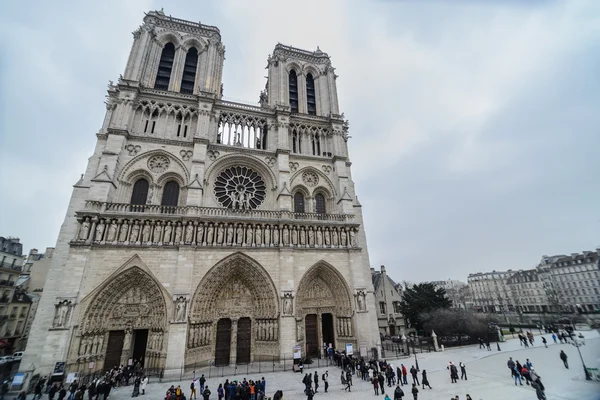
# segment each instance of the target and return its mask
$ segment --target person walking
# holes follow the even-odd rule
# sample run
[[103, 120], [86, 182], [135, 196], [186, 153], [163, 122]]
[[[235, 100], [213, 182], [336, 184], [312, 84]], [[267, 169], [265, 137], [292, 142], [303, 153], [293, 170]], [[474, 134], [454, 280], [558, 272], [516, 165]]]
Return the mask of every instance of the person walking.
[[377, 379], [379, 380], [379, 385], [381, 393], [381, 394], [385, 394], [385, 379], [382, 373], [381, 372], [377, 375]]
[[553, 333], [552, 336], [552, 338], [555, 344], [557, 343], [557, 337], [555, 333]]
[[394, 393], [394, 400], [402, 400], [403, 396], [404, 398], [404, 393], [400, 385], [397, 385], [395, 390]]
[[402, 371], [402, 377], [404, 384], [404, 385], [408, 385], [407, 378], [407, 371], [406, 367], [402, 364], [401, 363]]
[[560, 353], [560, 358], [563, 362], [566, 369], [568, 369], [568, 363], [567, 361], [568, 357], [564, 351], [562, 349]]
[[421, 381], [422, 385], [422, 389], [425, 389], [425, 386], [429, 387], [429, 389], [432, 389], [429, 383], [427, 375], [426, 370], [423, 370], [422, 373], [422, 379]]
[[413, 383], [412, 388], [413, 399], [416, 400], [417, 400], [418, 396], [418, 392], [419, 392], [417, 387], [416, 384]]
[[467, 380], [466, 366], [462, 361], [458, 363], [461, 370], [461, 379]]
[[379, 381], [378, 376], [373, 376], [372, 381], [371, 379], [372, 386], [373, 384], [374, 393], [377, 397], [379, 394]]
[[512, 357], [509, 357], [509, 360], [507, 362], [507, 366], [511, 372], [511, 378], [513, 375], [513, 373], [515, 365], [514, 360], [513, 362]]
[[[319, 372], [315, 371], [314, 376], [314, 381], [315, 393], [318, 393], [319, 381], [318, 373]], [[252, 400], [254, 400], [253, 398]]]
[[410, 372], [412, 376], [414, 384], [419, 385], [419, 383], [417, 375], [417, 371], [415, 367], [413, 366], [411, 366]]
[[63, 400], [65, 398], [66, 394], [66, 390], [62, 384], [58, 393], [58, 400]]
[[328, 383], [328, 371], [327, 371], [322, 375], [322, 379], [324, 383], [324, 390], [326, 394], [328, 391], [329, 384]]
[[548, 348], [547, 343], [547, 342], [546, 338], [542, 336], [542, 342], [546, 348]]
[[222, 400], [224, 396], [224, 392], [223, 385], [221, 384], [219, 384], [219, 386], [217, 390], [218, 398], [218, 400]]
[[206, 377], [205, 379], [204, 375], [203, 373], [199, 379], [200, 389], [200, 394], [202, 394], [203, 393], [206, 381]]
[[491, 351], [490, 343], [489, 339], [486, 338], [485, 343], [486, 347], [488, 351]]
[[546, 397], [541, 385], [537, 382], [532, 382], [531, 386], [535, 389], [537, 398], [539, 400], [546, 400]]
[[523, 386], [521, 378], [520, 370], [519, 372], [517, 365], [516, 367], [516, 364], [513, 370], [514, 374], [514, 378], [515, 386], [517, 386], [517, 380], [521, 386]]
[[533, 369], [532, 368], [532, 365], [531, 361], [527, 358], [524, 367], [528, 369], [529, 370]]

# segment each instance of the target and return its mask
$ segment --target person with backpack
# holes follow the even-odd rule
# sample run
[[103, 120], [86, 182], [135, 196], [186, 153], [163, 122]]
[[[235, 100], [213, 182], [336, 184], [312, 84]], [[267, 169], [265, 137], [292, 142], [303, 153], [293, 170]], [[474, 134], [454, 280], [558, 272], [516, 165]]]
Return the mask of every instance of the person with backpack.
[[324, 383], [324, 390], [326, 394], [328, 391], [329, 384], [328, 383], [328, 371], [326, 371], [322, 376], [322, 380]]

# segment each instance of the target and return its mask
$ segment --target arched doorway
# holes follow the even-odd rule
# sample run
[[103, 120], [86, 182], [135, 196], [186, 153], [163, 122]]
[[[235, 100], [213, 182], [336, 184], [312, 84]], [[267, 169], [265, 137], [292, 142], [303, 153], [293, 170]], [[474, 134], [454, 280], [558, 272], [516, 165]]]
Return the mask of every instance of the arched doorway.
[[298, 287], [296, 299], [296, 313], [299, 335], [298, 339], [304, 347], [305, 354], [310, 357], [319, 357], [323, 354], [320, 350], [330, 346], [341, 349], [347, 342], [356, 345], [352, 323], [352, 306], [350, 292], [344, 278], [334, 267], [327, 263], [320, 262], [309, 269], [302, 278]]
[[208, 271], [198, 286], [192, 299], [189, 319], [185, 365], [190, 366], [207, 364], [214, 361], [215, 365], [241, 364], [259, 360], [263, 358], [270, 359], [279, 354], [279, 297], [270, 276], [262, 266], [250, 257], [242, 253], [235, 253], [221, 261]]
[[94, 371], [105, 371], [115, 366], [127, 365], [130, 360], [147, 369], [164, 369], [166, 357], [166, 345], [165, 334], [167, 330], [168, 315], [165, 290], [151, 275], [138, 266], [132, 266], [110, 278], [84, 301], [87, 305], [81, 327], [77, 357], [77, 363], [89, 366], [93, 361]]

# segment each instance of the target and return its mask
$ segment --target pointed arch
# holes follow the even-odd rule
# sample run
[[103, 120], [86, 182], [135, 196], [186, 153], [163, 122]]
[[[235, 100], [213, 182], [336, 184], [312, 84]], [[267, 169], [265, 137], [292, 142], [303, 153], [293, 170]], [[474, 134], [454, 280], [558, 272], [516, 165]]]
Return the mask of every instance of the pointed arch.
[[332, 181], [323, 172], [316, 168], [311, 166], [308, 166], [303, 168], [296, 171], [292, 176], [290, 180], [292, 188], [302, 183], [302, 174], [309, 171], [315, 173], [319, 177], [319, 181], [317, 185], [313, 190], [313, 192], [320, 187], [325, 187], [333, 198], [337, 193], [334, 186]]
[[112, 330], [137, 329], [147, 329], [155, 331], [166, 331], [168, 321], [170, 317], [170, 309], [167, 305], [170, 296], [164, 287], [155, 277], [138, 255], [135, 255], [82, 300], [81, 307], [82, 334], [100, 333]]
[[276, 288], [268, 272], [256, 261], [244, 253], [237, 252], [220, 261], [207, 272], [198, 286], [192, 298], [190, 310], [190, 320], [197, 322], [213, 322], [222, 317], [230, 318], [250, 316], [255, 319], [277, 318], [279, 314], [279, 302]]
[[337, 316], [345, 316], [347, 317], [352, 315], [352, 304], [350, 290], [346, 281], [340, 272], [331, 264], [323, 260], [321, 260], [308, 269], [300, 280], [297, 291], [296, 298], [296, 309], [298, 316], [303, 316], [309, 313], [313, 312], [317, 309], [330, 311]]
[[138, 155], [131, 159], [122, 169], [119, 173], [119, 180], [122, 182], [129, 182], [132, 177], [131, 171], [138, 171], [143, 170], [148, 176], [152, 177], [151, 173], [147, 171], [147, 159], [157, 155], [163, 155], [169, 158], [170, 162], [170, 165], [167, 172], [177, 172], [184, 181], [181, 186], [186, 185], [189, 181], [189, 173], [187, 168], [184, 163], [172, 154], [161, 149], [146, 152]]

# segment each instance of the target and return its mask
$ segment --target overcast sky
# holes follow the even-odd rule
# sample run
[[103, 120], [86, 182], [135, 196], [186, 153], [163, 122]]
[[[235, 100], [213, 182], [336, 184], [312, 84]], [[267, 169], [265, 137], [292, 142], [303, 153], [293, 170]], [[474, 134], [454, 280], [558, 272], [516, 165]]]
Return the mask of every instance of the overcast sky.
[[254, 101], [265, 84], [266, 60], [277, 42], [311, 50], [318, 46], [330, 55], [336, 69], [340, 107], [350, 122], [350, 152], [358, 195], [363, 207], [371, 266], [384, 265], [395, 280], [465, 279], [472, 272], [534, 267], [542, 255], [565, 254], [600, 248], [600, 1], [485, 0], [435, 1], [244, 1], [132, 1], [39, 1], [4, 4], [0, 19], [2, 40], [0, 103], [0, 235], [20, 237], [25, 249], [54, 246], [73, 187], [93, 150], [105, 111], [106, 84], [123, 72], [134, 32], [142, 21], [144, 11], [163, 8], [166, 14], [219, 27], [227, 50], [223, 77], [225, 97]]

